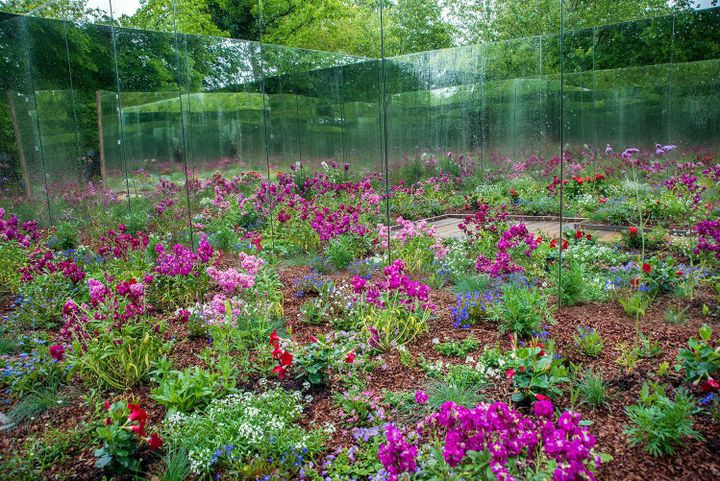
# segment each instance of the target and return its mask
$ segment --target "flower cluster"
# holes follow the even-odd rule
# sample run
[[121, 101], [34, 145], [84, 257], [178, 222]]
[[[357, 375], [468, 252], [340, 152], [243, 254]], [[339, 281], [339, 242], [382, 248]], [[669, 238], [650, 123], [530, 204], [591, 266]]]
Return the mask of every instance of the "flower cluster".
[[19, 221], [16, 215], [12, 214], [6, 219], [6, 212], [4, 208], [0, 208], [0, 240], [4, 241], [13, 240], [17, 242], [24, 247], [28, 247], [32, 241], [37, 240], [40, 236], [38, 229], [38, 225], [37, 221], [28, 221], [20, 225]]
[[448, 253], [448, 249], [442, 244], [442, 240], [437, 231], [437, 226], [428, 227], [427, 222], [423, 220], [416, 222], [410, 220], [406, 220], [402, 217], [398, 217], [396, 221], [400, 229], [391, 234], [390, 227], [380, 224], [378, 226], [378, 238], [383, 249], [389, 249], [388, 240], [395, 240], [404, 245], [414, 238], [421, 237], [427, 237], [431, 238], [435, 241], [430, 247], [437, 259], [442, 259], [446, 257]]
[[[467, 408], [448, 401], [418, 427], [422, 435], [443, 440], [443, 459], [450, 467], [458, 467], [466, 458], [469, 451], [487, 452], [489, 456], [488, 466], [498, 480], [526, 479], [524, 474], [530, 474], [536, 468], [545, 468], [547, 464], [555, 466], [553, 476], [554, 481], [594, 480], [594, 470], [599, 467], [600, 458], [594, 451], [596, 441], [587, 426], [581, 426], [581, 416], [573, 412], [565, 412], [554, 423], [552, 402], [544, 397], [533, 404], [534, 417], [526, 416], [500, 402], [491, 404], [481, 403], [473, 408]], [[524, 458], [532, 462], [517, 462]], [[398, 436], [392, 431], [393, 440]]]
[[451, 316], [453, 320], [453, 326], [457, 328], [469, 328], [482, 318], [487, 307], [491, 304], [498, 302], [500, 298], [500, 293], [496, 290], [489, 290], [482, 293], [478, 292], [459, 294], [456, 297], [456, 306], [451, 308]]
[[134, 236], [127, 233], [126, 225], [120, 224], [116, 230], [108, 230], [106, 233], [99, 236], [100, 247], [97, 249], [97, 253], [104, 257], [110, 257], [126, 259], [130, 252], [145, 249], [149, 242], [148, 236], [143, 232], [139, 232]]
[[402, 473], [411, 473], [417, 470], [416, 458], [417, 456], [417, 447], [409, 443], [405, 438], [402, 432], [393, 424], [387, 424], [385, 427], [385, 434], [386, 442], [380, 445], [378, 452], [378, 457], [388, 475], [388, 481], [397, 481]]
[[524, 255], [529, 257], [538, 246], [540, 241], [535, 235], [529, 232], [524, 223], [512, 226], [503, 233], [497, 243], [497, 251], [495, 259], [491, 261], [482, 255], [479, 255], [476, 261], [476, 269], [480, 272], [488, 274], [494, 278], [509, 274], [516, 272], [524, 272], [523, 267], [514, 262], [510, 257], [510, 253], [524, 242], [525, 246]]
[[219, 270], [214, 267], [208, 267], [207, 272], [210, 277], [218, 283], [223, 291], [228, 294], [234, 293], [238, 288], [243, 289], [247, 289], [252, 288], [255, 284], [255, 277], [265, 262], [260, 258], [241, 252], [239, 256], [240, 258], [241, 267], [245, 272], [241, 272], [234, 268], [230, 268], [226, 270]]
[[405, 273], [405, 262], [397, 258], [391, 265], [384, 268], [383, 272], [385, 276], [385, 280], [377, 280], [369, 283], [366, 279], [356, 276], [352, 279], [352, 285], [356, 294], [364, 294], [365, 301], [380, 308], [385, 308], [385, 303], [383, 299], [383, 295], [387, 295], [395, 297], [400, 303], [414, 308], [420, 302], [423, 308], [433, 308], [428, 302], [429, 299], [430, 287], [412, 279]]
[[154, 272], [170, 277], [195, 275], [196, 276], [200, 274], [199, 265], [209, 262], [214, 252], [212, 247], [207, 240], [207, 236], [203, 235], [196, 253], [180, 244], [175, 244], [171, 250], [167, 251], [163, 245], [158, 243], [155, 248], [157, 256]]
[[480, 238], [489, 234], [494, 235], [498, 233], [500, 225], [506, 220], [507, 213], [504, 205], [498, 209], [494, 209], [488, 204], [480, 204], [474, 214], [466, 216], [463, 221], [458, 227], [469, 239], [471, 243]]
[[702, 193], [706, 190], [706, 187], [700, 184], [696, 175], [684, 173], [679, 177], [671, 177], [664, 182], [664, 186], [670, 191], [676, 193], [678, 198], [682, 198], [686, 197], [690, 198], [691, 205], [696, 209], [701, 200]]
[[708, 219], [700, 222], [694, 227], [698, 235], [698, 243], [694, 250], [696, 254], [704, 251], [714, 253], [716, 258], [720, 259], [720, 221]]
[[55, 254], [50, 249], [38, 248], [31, 252], [28, 256], [28, 263], [19, 269], [22, 282], [29, 282], [33, 280], [35, 276], [59, 272], [73, 283], [76, 284], [84, 279], [86, 274], [78, 265], [75, 261], [71, 259], [55, 262]]
[[292, 366], [293, 359], [293, 355], [289, 352], [281, 347], [280, 338], [274, 329], [270, 336], [270, 344], [273, 348], [272, 355], [274, 359], [278, 361], [278, 365], [273, 368], [273, 372], [277, 373], [279, 379], [283, 379], [287, 373], [287, 369]]
[[71, 300], [67, 301], [63, 309], [63, 315], [65, 322], [60, 334], [61, 339], [65, 341], [71, 341], [76, 338], [82, 340], [91, 336], [86, 330], [86, 325], [92, 321], [110, 321], [114, 327], [119, 327], [133, 319], [138, 319], [147, 313], [148, 306], [145, 302], [145, 285], [133, 278], [119, 283], [115, 286], [115, 292], [106, 285], [95, 279], [90, 278], [87, 283], [90, 296], [90, 306], [83, 303], [79, 305]]

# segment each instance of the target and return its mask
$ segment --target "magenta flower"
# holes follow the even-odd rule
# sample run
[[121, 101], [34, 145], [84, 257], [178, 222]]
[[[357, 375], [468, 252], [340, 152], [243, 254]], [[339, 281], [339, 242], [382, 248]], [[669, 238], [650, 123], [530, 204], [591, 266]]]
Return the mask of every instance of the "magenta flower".
[[428, 401], [428, 394], [421, 390], [417, 390], [415, 394], [415, 399], [418, 404], [422, 405], [427, 403]]
[[59, 362], [61, 362], [64, 358], [64, 354], [65, 350], [63, 345], [61, 344], [57, 344], [50, 346], [49, 351], [51, 357], [55, 360]]

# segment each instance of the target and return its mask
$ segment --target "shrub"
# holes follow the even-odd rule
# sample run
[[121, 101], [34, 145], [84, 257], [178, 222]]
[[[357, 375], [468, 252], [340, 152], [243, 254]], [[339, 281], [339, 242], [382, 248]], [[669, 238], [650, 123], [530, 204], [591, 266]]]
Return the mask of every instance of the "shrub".
[[537, 287], [518, 284], [511, 281], [500, 286], [500, 298], [498, 302], [489, 304], [486, 308], [487, 319], [498, 322], [501, 332], [511, 332], [524, 337], [538, 331], [544, 323], [551, 320], [550, 312], [545, 298]]
[[453, 341], [438, 343], [433, 346], [436, 351], [446, 356], [462, 357], [466, 356], [470, 352], [474, 351], [479, 348], [480, 343], [472, 337], [468, 337], [459, 342]]
[[101, 448], [95, 450], [96, 466], [115, 473], [130, 472], [137, 472], [140, 466], [137, 456], [138, 450], [138, 440], [143, 439], [154, 450], [159, 448], [163, 443], [160, 437], [155, 433], [148, 437], [145, 431], [147, 419], [147, 413], [138, 405], [121, 401], [112, 404], [106, 403], [108, 415], [103, 425], [97, 429], [96, 434], [99, 441], [103, 444]]
[[508, 363], [510, 367], [506, 373], [512, 380], [515, 391], [512, 395], [513, 402], [523, 402], [541, 396], [557, 397], [562, 394], [561, 386], [569, 380], [568, 371], [560, 357], [555, 355], [551, 344], [546, 350], [542, 343], [537, 340], [533, 340], [524, 346], [513, 345], [513, 349]]
[[428, 301], [429, 287], [411, 279], [404, 273], [405, 263], [398, 259], [383, 270], [386, 279], [370, 283], [356, 276], [353, 280], [353, 286], [356, 294], [360, 296], [354, 307], [354, 315], [364, 324], [371, 347], [386, 350], [393, 346], [404, 344], [411, 341], [428, 330], [428, 321], [435, 311]]
[[598, 357], [604, 348], [604, 342], [596, 330], [592, 328], [580, 326], [582, 327], [578, 327], [578, 334], [573, 338], [580, 351], [584, 354], [590, 357]]
[[677, 390], [673, 399], [666, 395], [664, 387], [656, 384], [651, 385], [646, 383], [641, 387], [640, 398], [640, 403], [625, 407], [631, 425], [626, 427], [625, 432], [632, 446], [642, 445], [644, 450], [653, 456], [670, 455], [674, 454], [676, 446], [684, 439], [689, 437], [702, 440], [702, 435], [693, 429], [692, 415], [696, 409], [696, 403], [692, 396], [684, 389]]
[[[151, 398], [160, 404], [168, 407], [168, 416], [177, 412], [190, 412], [206, 405], [213, 399], [227, 394], [234, 389], [235, 376], [224, 376], [219, 372], [212, 372], [196, 366], [182, 371], [171, 371], [161, 374], [158, 386], [151, 391]], [[231, 369], [225, 374], [234, 374]]]
[[603, 378], [601, 373], [594, 373], [591, 368], [584, 372], [581, 382], [580, 381], [578, 386], [584, 402], [588, 403], [595, 408], [600, 407], [608, 403], [608, 397], [607, 386]]
[[292, 478], [299, 468], [298, 456], [311, 455], [322, 449], [323, 435], [318, 431], [305, 431], [298, 423], [302, 415], [301, 393], [297, 391], [291, 392], [278, 388], [258, 394], [243, 392], [212, 401], [204, 411], [188, 415], [178, 413], [169, 418], [164, 425], [164, 436], [171, 447], [188, 451], [191, 471], [196, 475], [207, 475], [217, 469], [223, 469], [226, 475], [240, 479], [254, 479], [264, 473], [275, 472], [280, 477], [286, 479]]
[[679, 352], [677, 359], [680, 364], [676, 365], [675, 369], [679, 371], [683, 370], [685, 374], [685, 380], [692, 383], [697, 384], [703, 381], [707, 382], [716, 378], [720, 375], [720, 351], [715, 346], [717, 341], [713, 342], [712, 337], [712, 329], [706, 324], [699, 329], [699, 338], [690, 338], [688, 341], [688, 348], [682, 348]]

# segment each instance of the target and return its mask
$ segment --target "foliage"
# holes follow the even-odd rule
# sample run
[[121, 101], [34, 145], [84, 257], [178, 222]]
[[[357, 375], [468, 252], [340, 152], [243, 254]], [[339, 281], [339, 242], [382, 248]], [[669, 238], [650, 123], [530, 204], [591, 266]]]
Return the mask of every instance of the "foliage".
[[498, 302], [492, 303], [486, 307], [486, 314], [487, 318], [498, 323], [502, 332], [509, 332], [523, 336], [527, 336], [539, 330], [545, 322], [552, 320], [547, 302], [539, 288], [532, 286], [515, 283], [506, 283], [500, 286], [500, 296]]
[[255, 473], [260, 469], [282, 473], [289, 477], [299, 469], [294, 464], [298, 455], [311, 455], [321, 449], [323, 437], [319, 431], [306, 431], [298, 425], [302, 412], [301, 393], [276, 388], [258, 394], [243, 392], [212, 401], [204, 411], [188, 415], [178, 413], [169, 418], [164, 426], [164, 432], [169, 446], [187, 450], [190, 463], [191, 471], [197, 475], [207, 474], [218, 468], [225, 468], [225, 472], [241, 479], [255, 479]]
[[676, 447], [686, 438], [702, 439], [701, 435], [693, 429], [692, 415], [696, 409], [696, 403], [692, 396], [683, 389], [677, 390], [673, 399], [666, 394], [664, 386], [655, 384], [643, 383], [640, 394], [640, 403], [625, 407], [630, 423], [624, 431], [628, 435], [631, 446], [642, 445], [645, 451], [654, 456], [673, 455]]
[[577, 385], [582, 396], [583, 402], [590, 404], [594, 408], [598, 408], [604, 406], [609, 402], [609, 398], [607, 385], [603, 378], [601, 373], [596, 373], [591, 369], [587, 369], [583, 374], [582, 378]]
[[677, 360], [680, 364], [676, 365], [676, 371], [684, 370], [685, 380], [695, 384], [717, 378], [720, 374], [720, 349], [714, 346], [717, 341], [713, 341], [712, 336], [712, 329], [706, 324], [699, 329], [699, 338], [690, 338], [688, 341], [688, 347], [680, 349]]
[[468, 337], [459, 342], [451, 341], [434, 344], [433, 348], [438, 352], [446, 356], [463, 357], [469, 353], [478, 349], [480, 344], [474, 337]]
[[181, 371], [170, 371], [160, 373], [159, 386], [150, 391], [152, 399], [168, 408], [168, 416], [178, 411], [186, 413], [204, 407], [213, 399], [226, 395], [234, 391], [236, 373], [230, 364], [229, 358], [223, 358], [218, 365], [218, 371], [208, 371], [197, 366]]
[[604, 343], [598, 332], [594, 329], [581, 326], [578, 329], [578, 334], [574, 336], [574, 340], [580, 351], [584, 354], [590, 357], [598, 357], [604, 348]]
[[510, 368], [506, 373], [512, 380], [515, 391], [512, 396], [513, 401], [518, 402], [526, 401], [540, 395], [552, 397], [559, 397], [562, 393], [562, 385], [569, 381], [568, 371], [563, 362], [553, 351], [550, 345], [546, 352], [542, 343], [534, 339], [527, 346], [521, 347], [515, 344], [509, 362]]
[[102, 443], [102, 447], [95, 450], [96, 467], [115, 473], [130, 472], [137, 472], [139, 468], [138, 449], [138, 440], [143, 439], [150, 445], [151, 449], [158, 449], [163, 442], [154, 432], [152, 436], [147, 437], [145, 430], [147, 419], [147, 414], [139, 405], [119, 401], [112, 404], [106, 402], [107, 416], [103, 425], [97, 428], [96, 433], [98, 440]]

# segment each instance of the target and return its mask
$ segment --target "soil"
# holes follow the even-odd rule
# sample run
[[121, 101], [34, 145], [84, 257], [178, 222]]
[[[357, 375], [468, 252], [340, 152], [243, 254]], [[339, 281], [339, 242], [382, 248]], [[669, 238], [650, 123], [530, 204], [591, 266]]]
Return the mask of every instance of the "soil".
[[[625, 406], [637, 402], [640, 389], [645, 379], [655, 379], [658, 365], [664, 361], [673, 366], [678, 352], [708, 319], [702, 316], [702, 305], [711, 294], [700, 292], [696, 300], [687, 304], [688, 321], [682, 325], [671, 325], [664, 321], [664, 309], [681, 302], [670, 298], [658, 299], [638, 325], [642, 333], [660, 345], [663, 351], [658, 357], [640, 360], [632, 372], [616, 362], [619, 345], [631, 346], [636, 338], [635, 320], [627, 316], [617, 303], [591, 304], [561, 308], [555, 314], [556, 323], [549, 327], [550, 337], [555, 340], [558, 352], [569, 361], [601, 373], [610, 387], [610, 401], [606, 406], [594, 410], [586, 405], [572, 407], [568, 394], [557, 402], [558, 407], [578, 410], [592, 423], [591, 432], [597, 436], [599, 450], [612, 456], [613, 460], [602, 466], [596, 478], [607, 481], [708, 481], [720, 479], [720, 424], [702, 416], [695, 417], [695, 428], [703, 435], [703, 440], [688, 440], [679, 447], [675, 455], [655, 458], [644, 452], [641, 447], [630, 447], [623, 432], [627, 419], [624, 413]], [[28, 442], [51, 429], [66, 431], [76, 429], [95, 418], [95, 413], [82, 398], [81, 384], [76, 383], [68, 387], [68, 401], [0, 436], [0, 466]], [[450, 291], [433, 289], [430, 300], [438, 307], [438, 316], [430, 321], [429, 332], [407, 346], [409, 351], [433, 361], [462, 362], [442, 355], [433, 349], [433, 340], [461, 340], [469, 336], [481, 341], [480, 349], [468, 355], [479, 355], [484, 345], [499, 344], [508, 349], [510, 343], [508, 337], [499, 333], [495, 325], [486, 322], [469, 329], [457, 329], [452, 326], [450, 309], [455, 303], [455, 296]], [[384, 354], [384, 365], [367, 376], [367, 390], [379, 393], [384, 390], [411, 391], [423, 388], [428, 380], [422, 370], [401, 364], [398, 354]], [[292, 324], [292, 336], [299, 342], [309, 342], [312, 336], [320, 337], [329, 332], [331, 327], [308, 325], [302, 321], [299, 312], [304, 299], [295, 299], [293, 283], [311, 272], [308, 266], [295, 266], [278, 269], [283, 285], [285, 319]], [[101, 480], [104, 473], [94, 467], [93, 446], [72, 452], [46, 471], [46, 479]], [[203, 363], [196, 357], [208, 344], [206, 340], [189, 338], [187, 328], [179, 319], [169, 319], [167, 335], [177, 340], [170, 356], [179, 369]], [[319, 427], [328, 422], [342, 427], [343, 415], [331, 399], [337, 391], [332, 384], [328, 388], [312, 390], [313, 400], [302, 422], [306, 426]], [[579, 325], [595, 328], [604, 340], [605, 347], [597, 358], [587, 357], [577, 351], [573, 338]], [[160, 423], [166, 412], [149, 398], [149, 387], [133, 390], [130, 396], [149, 410], [149, 427]], [[503, 379], [482, 392], [488, 400], [510, 402], [510, 381]], [[330, 446], [348, 446], [352, 440], [348, 430], [340, 428], [334, 434]], [[150, 473], [157, 472], [160, 464], [155, 454], [143, 451], [144, 464]], [[671, 369], [662, 382], [680, 386], [682, 379]], [[351, 275], [344, 273], [327, 276], [337, 281], [349, 280]], [[108, 396], [110, 401], [128, 397], [116, 392]], [[709, 322], [715, 330], [720, 327], [715, 319]], [[298, 388], [290, 381], [282, 384], [289, 388]], [[252, 389], [252, 379], [244, 386]]]

